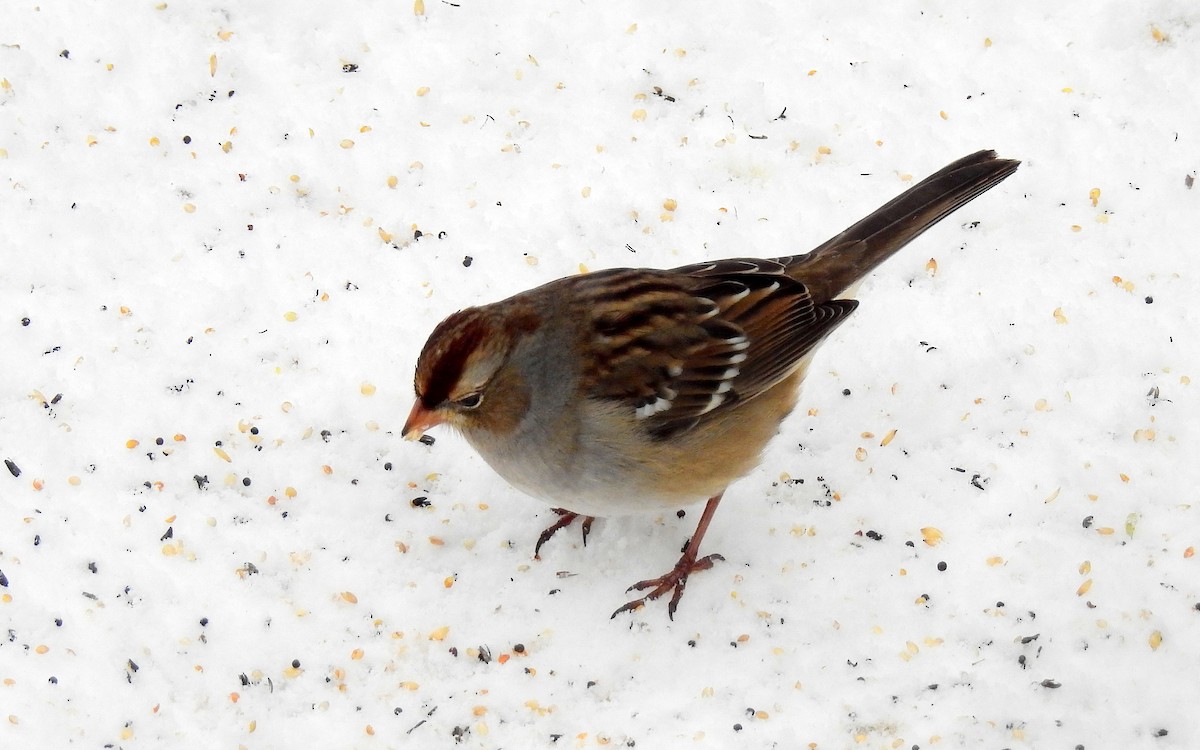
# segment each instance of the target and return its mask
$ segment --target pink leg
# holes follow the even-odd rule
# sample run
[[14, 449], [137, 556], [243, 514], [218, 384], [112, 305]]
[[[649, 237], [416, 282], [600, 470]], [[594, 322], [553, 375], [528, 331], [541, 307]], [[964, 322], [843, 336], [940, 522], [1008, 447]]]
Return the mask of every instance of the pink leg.
[[688, 577], [691, 573], [711, 568], [716, 560], [724, 561], [723, 555], [711, 554], [701, 558], [697, 558], [698, 551], [704, 535], [722, 497], [723, 493], [709, 499], [694, 534], [686, 546], [681, 557], [672, 570], [660, 577], [641, 581], [630, 587], [627, 591], [653, 589], [643, 597], [629, 602], [616, 610], [612, 618], [621, 613], [638, 609], [647, 602], [657, 599], [669, 591], [674, 591], [668, 606], [668, 615], [672, 621], [679, 601], [683, 595]]
[[588, 536], [595, 518], [591, 516], [585, 516], [560, 508], [554, 508], [553, 511], [561, 517], [541, 533], [535, 546], [535, 559], [540, 559], [540, 548], [561, 529], [572, 524], [577, 518], [582, 518], [582, 534], [584, 546], [586, 546]]

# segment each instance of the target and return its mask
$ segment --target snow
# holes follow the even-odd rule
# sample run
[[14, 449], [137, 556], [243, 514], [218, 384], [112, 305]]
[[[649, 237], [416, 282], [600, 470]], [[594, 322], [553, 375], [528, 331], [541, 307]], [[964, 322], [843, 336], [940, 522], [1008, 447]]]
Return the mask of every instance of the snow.
[[[1200, 745], [1198, 530], [1200, 315], [1197, 310], [1198, 20], [1190, 3], [830, 3], [437, 2], [288, 3], [268, 0], [212, 5], [174, 2], [7, 4], [0, 25], [0, 353], [0, 514], [0, 747], [535, 747], [1192, 748]], [[755, 472], [731, 487], [701, 548], [727, 560], [692, 578], [673, 622], [662, 601], [610, 620], [630, 583], [667, 570], [700, 511], [599, 520], [585, 548], [573, 526], [532, 557], [536, 536], [555, 516], [497, 479], [461, 439], [437, 430], [432, 447], [400, 440], [415, 358], [431, 328], [446, 314], [588, 268], [677, 265], [718, 257], [802, 253], [944, 164], [981, 147], [1024, 161], [1021, 170], [888, 261], [860, 290], [861, 308], [819, 351], [797, 409]]]

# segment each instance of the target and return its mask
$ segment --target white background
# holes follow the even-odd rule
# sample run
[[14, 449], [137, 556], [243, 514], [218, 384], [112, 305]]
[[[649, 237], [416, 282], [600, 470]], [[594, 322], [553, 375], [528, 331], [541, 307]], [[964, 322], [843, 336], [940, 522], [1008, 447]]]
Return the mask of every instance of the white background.
[[[222, 6], [178, 1], [7, 3], [0, 13], [0, 451], [21, 473], [0, 470], [0, 747], [307, 747], [1196, 748], [1200, 684], [1200, 495], [1200, 328], [1195, 173], [1200, 164], [1199, 19], [1191, 2], [588, 3], [408, 2], [232, 2]], [[441, 317], [587, 267], [668, 266], [725, 256], [790, 254], [811, 248], [943, 164], [982, 147], [1025, 162], [1018, 172], [887, 262], [860, 290], [861, 308], [817, 355], [800, 404], [754, 473], [731, 487], [703, 545], [727, 560], [692, 579], [673, 623], [661, 602], [610, 621], [628, 585], [672, 565], [700, 510], [598, 521], [586, 548], [573, 527], [531, 556], [549, 510], [504, 485], [461, 439], [441, 431], [432, 447], [400, 441], [416, 354]]]

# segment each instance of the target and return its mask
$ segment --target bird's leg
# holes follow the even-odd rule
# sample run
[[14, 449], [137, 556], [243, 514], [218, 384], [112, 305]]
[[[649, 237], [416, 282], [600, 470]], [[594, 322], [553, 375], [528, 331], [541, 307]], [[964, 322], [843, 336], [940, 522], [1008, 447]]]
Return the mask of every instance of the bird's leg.
[[629, 602], [616, 610], [611, 617], [640, 608], [648, 601], [655, 600], [669, 591], [674, 591], [668, 606], [668, 615], [672, 620], [679, 601], [683, 595], [688, 577], [691, 573], [711, 568], [715, 561], [724, 561], [723, 555], [710, 554], [702, 558], [697, 558], [698, 551], [704, 535], [722, 497], [723, 493], [709, 499], [694, 534], [686, 545], [680, 558], [672, 570], [660, 577], [639, 582], [630, 587], [627, 591], [653, 589], [643, 597]]
[[535, 546], [535, 559], [540, 559], [540, 548], [561, 529], [572, 524], [577, 518], [582, 518], [582, 539], [585, 547], [595, 517], [578, 514], [562, 508], [554, 508], [553, 512], [561, 517], [541, 533]]

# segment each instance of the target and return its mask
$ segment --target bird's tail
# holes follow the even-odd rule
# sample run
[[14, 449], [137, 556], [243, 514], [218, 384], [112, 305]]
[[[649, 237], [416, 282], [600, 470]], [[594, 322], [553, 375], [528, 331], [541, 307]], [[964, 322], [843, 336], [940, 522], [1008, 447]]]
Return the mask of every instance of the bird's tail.
[[869, 215], [804, 255], [776, 259], [788, 267], [789, 274], [805, 283], [816, 302], [828, 301], [840, 295], [889, 257], [932, 226], [979, 195], [993, 187], [1013, 173], [1019, 165], [1019, 161], [998, 158], [993, 150], [982, 150], [955, 161], [907, 190]]

